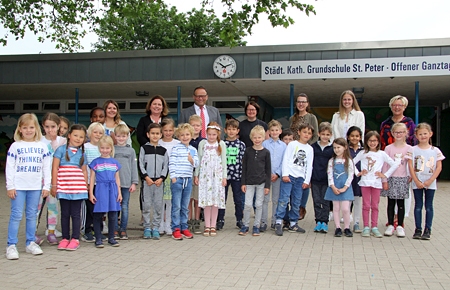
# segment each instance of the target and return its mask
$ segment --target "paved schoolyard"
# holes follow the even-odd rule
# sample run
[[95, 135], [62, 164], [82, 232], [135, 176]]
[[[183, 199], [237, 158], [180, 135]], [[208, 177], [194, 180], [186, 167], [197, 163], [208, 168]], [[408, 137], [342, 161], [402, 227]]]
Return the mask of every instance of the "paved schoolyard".
[[[308, 203], [306, 219], [299, 224], [307, 230], [306, 234], [285, 233], [282, 237], [275, 236], [273, 231], [264, 232], [260, 237], [238, 236], [234, 218], [234, 209], [231, 198], [228, 202], [225, 228], [215, 237], [196, 236], [191, 240], [176, 241], [164, 236], [158, 241], [140, 239], [138, 193], [133, 193], [131, 200], [130, 227], [135, 229], [129, 231], [130, 241], [120, 241], [120, 248], [107, 247], [97, 250], [93, 244], [81, 242], [81, 246], [76, 252], [58, 251], [44, 241], [42, 247], [44, 254], [38, 257], [25, 253], [24, 236], [24, 221], [21, 226], [18, 247], [21, 259], [9, 262], [4, 256], [10, 207], [5, 191], [5, 180], [3, 172], [0, 178], [0, 236], [3, 241], [2, 256], [0, 260], [0, 289], [173, 289], [358, 289], [450, 289], [450, 231], [448, 225], [450, 202], [450, 182], [442, 181], [438, 183], [439, 189], [435, 198], [435, 215], [431, 241], [412, 240], [414, 223], [411, 210], [410, 217], [405, 220], [406, 238], [402, 239], [395, 237], [363, 238], [357, 234], [352, 238], [337, 238], [333, 237], [334, 225], [330, 225], [330, 232], [326, 234], [313, 233], [314, 219], [311, 198]], [[383, 197], [380, 206], [380, 230], [384, 231], [386, 202]], [[39, 233], [44, 235], [44, 228], [40, 227]]]

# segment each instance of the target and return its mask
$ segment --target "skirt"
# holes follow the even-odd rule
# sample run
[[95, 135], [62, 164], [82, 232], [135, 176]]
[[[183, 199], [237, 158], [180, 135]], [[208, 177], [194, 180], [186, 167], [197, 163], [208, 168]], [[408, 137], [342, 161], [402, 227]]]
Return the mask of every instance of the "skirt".
[[407, 199], [409, 196], [409, 192], [410, 184], [408, 183], [409, 177], [389, 177], [388, 180], [389, 189], [387, 190], [382, 190], [381, 192], [381, 196], [387, 197], [391, 199]]

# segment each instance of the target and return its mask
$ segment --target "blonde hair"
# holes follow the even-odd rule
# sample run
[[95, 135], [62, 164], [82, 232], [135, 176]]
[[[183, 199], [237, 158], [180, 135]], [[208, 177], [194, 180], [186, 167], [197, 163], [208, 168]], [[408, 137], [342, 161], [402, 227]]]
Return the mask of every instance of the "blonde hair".
[[[414, 131], [416, 135], [418, 131], [418, 130], [423, 129], [427, 130], [431, 133], [433, 133], [431, 125], [427, 124], [429, 123], [421, 122], [423, 123], [420, 123], [416, 126]], [[429, 140], [429, 144], [432, 145], [432, 141], [430, 137]]]
[[207, 127], [207, 133], [210, 130], [215, 130], [217, 133], [217, 138], [216, 140], [219, 144], [217, 151], [218, 155], [221, 155], [222, 151], [222, 149], [220, 145], [220, 140], [221, 142], [220, 135], [221, 135], [220, 132], [221, 131], [220, 126], [217, 122], [210, 122]]
[[406, 139], [407, 139], [409, 134], [406, 124], [400, 122], [398, 123], [394, 123], [391, 128], [392, 136], [393, 134], [396, 129], [396, 128], [400, 127], [405, 130], [404, 140], [406, 143]]
[[408, 105], [408, 99], [406, 97], [399, 95], [392, 97], [389, 102], [389, 106], [392, 110], [392, 104], [396, 101], [400, 100], [404, 106], [405, 110]]
[[103, 108], [105, 112], [105, 117], [106, 119], [106, 114], [107, 108], [109, 104], [113, 104], [116, 108], [117, 109], [117, 113], [115, 117], [114, 118], [114, 122], [117, 124], [119, 124], [121, 120], [120, 112], [118, 103], [116, 101], [112, 100], [108, 100], [104, 102]]
[[111, 150], [110, 156], [113, 157], [114, 157], [114, 152], [115, 152], [114, 148], [114, 144], [113, 139], [109, 136], [103, 136], [99, 141], [97, 147], [98, 145], [99, 151], [102, 144], [110, 146]]
[[254, 138], [252, 137], [256, 134], [259, 134], [263, 136], [264, 138], [265, 134], [265, 128], [260, 125], [256, 125], [250, 132], [250, 138]]
[[191, 121], [196, 121], [201, 123], [199, 124], [202, 124], [202, 120], [200, 116], [195, 114], [191, 116], [190, 115], [189, 121], [188, 121], [190, 125]]
[[192, 137], [194, 134], [194, 128], [188, 123], [183, 123], [179, 124], [175, 131], [175, 136], [179, 137], [180, 132], [187, 130], [191, 135]]
[[114, 130], [114, 134], [116, 135], [123, 134], [128, 135], [130, 132], [130, 130], [128, 126], [124, 124], [120, 124], [116, 126]]
[[87, 133], [89, 137], [90, 137], [90, 136], [95, 129], [100, 129], [103, 135], [105, 132], [104, 126], [100, 123], [98, 122], [94, 122], [90, 124], [87, 130]]
[[346, 95], [350, 95], [352, 98], [352, 108], [357, 111], [361, 111], [361, 110], [354, 94], [351, 90], [347, 90], [343, 92], [340, 97], [339, 110], [339, 114], [341, 119], [345, 119], [345, 109], [342, 103], [343, 101], [343, 97]]
[[14, 135], [14, 140], [16, 141], [20, 141], [24, 140], [20, 132], [20, 128], [31, 123], [35, 126], [35, 134], [34, 141], [40, 141], [42, 137], [42, 133], [40, 127], [39, 122], [35, 114], [33, 113], [27, 113], [25, 114], [24, 114], [19, 118], [17, 126]]
[[281, 129], [280, 130], [282, 129], [282, 125], [279, 121], [272, 119], [274, 120], [272, 120], [268, 123], [268, 127], [269, 129], [273, 127], [277, 127]]

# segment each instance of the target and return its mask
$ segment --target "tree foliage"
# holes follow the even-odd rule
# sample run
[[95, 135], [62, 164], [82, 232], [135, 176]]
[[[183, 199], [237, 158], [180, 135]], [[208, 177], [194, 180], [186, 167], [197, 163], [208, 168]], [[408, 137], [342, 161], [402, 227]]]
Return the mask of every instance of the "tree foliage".
[[[30, 32], [36, 35], [37, 39], [41, 42], [48, 40], [55, 42], [55, 46], [63, 52], [73, 52], [83, 48], [80, 41], [89, 31], [97, 30], [102, 20], [101, 15], [108, 15], [108, 11], [112, 10], [119, 14], [119, 5], [125, 6], [129, 3], [136, 3], [137, 0], [105, 0], [99, 1], [83, 0], [0, 0], [0, 22], [8, 32], [0, 39], [0, 43], [7, 46], [7, 38], [12, 35], [16, 40], [24, 37], [26, 33]], [[287, 27], [295, 22], [285, 11], [294, 9], [302, 11], [308, 15], [315, 12], [312, 5], [303, 4], [296, 0], [219, 0], [225, 8], [221, 22], [227, 24], [219, 32], [220, 40], [226, 45], [233, 46], [240, 45], [241, 37], [246, 33], [251, 34], [252, 27], [259, 22], [260, 17], [267, 17], [273, 26], [280, 26]], [[210, 16], [214, 14], [212, 7], [214, 0], [198, 0], [202, 5], [207, 13], [202, 13]], [[143, 0], [139, 1], [162, 5], [166, 2], [170, 4], [170, 0]], [[110, 25], [124, 25], [119, 23], [119, 19], [115, 19], [116, 23]], [[166, 31], [174, 28], [163, 26]], [[163, 42], [170, 42], [166, 35]], [[130, 14], [132, 7], [128, 7]], [[170, 8], [168, 17], [172, 13]], [[174, 31], [167, 31], [169, 35]], [[178, 42], [175, 38], [171, 41]]]
[[[227, 29], [232, 29], [230, 23], [225, 21], [221, 22], [214, 14], [208, 13], [203, 9], [198, 10], [194, 9], [187, 13], [178, 13], [176, 7], [169, 8], [166, 4], [162, 3], [134, 0], [127, 0], [122, 3], [112, 6], [104, 14], [95, 31], [99, 37], [99, 41], [94, 44], [94, 50], [103, 51], [141, 50], [156, 49], [179, 48], [206, 47], [224, 46], [228, 44], [219, 38], [221, 31]], [[246, 34], [241, 27], [236, 27], [236, 45], [245, 45], [241, 38]]]

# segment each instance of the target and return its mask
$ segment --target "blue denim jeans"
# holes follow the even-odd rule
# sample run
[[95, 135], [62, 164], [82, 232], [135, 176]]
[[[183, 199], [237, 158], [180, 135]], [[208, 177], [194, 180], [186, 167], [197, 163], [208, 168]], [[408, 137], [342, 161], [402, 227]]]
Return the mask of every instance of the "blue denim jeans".
[[173, 231], [178, 228], [178, 229], [183, 230], [188, 229], [188, 223], [187, 225], [188, 217], [188, 205], [190, 200], [192, 188], [192, 177], [178, 177], [175, 183], [171, 183], [172, 199], [171, 222], [171, 227]]
[[425, 197], [425, 212], [426, 210], [425, 219], [425, 228], [431, 230], [433, 217], [434, 215], [433, 202], [435, 191], [434, 189], [413, 189], [415, 202], [414, 211], [415, 224], [416, 228], [422, 230], [422, 210], [424, 203], [424, 195]]
[[35, 241], [35, 235], [39, 200], [41, 194], [41, 190], [16, 190], [16, 197], [13, 199], [11, 199], [11, 212], [9, 224], [8, 229], [8, 238], [7, 242], [8, 246], [10, 245], [14, 245], [18, 243], [18, 235], [19, 227], [23, 214], [25, 204], [26, 224], [26, 245], [28, 246], [30, 243]]
[[121, 216], [120, 227], [119, 229], [118, 223], [118, 219], [116, 219], [116, 230], [121, 231], [125, 231], [127, 230], [129, 211], [129, 206], [130, 192], [128, 187], [121, 187], [122, 200], [121, 207]]
[[305, 191], [302, 187], [304, 179], [300, 177], [296, 178], [289, 176], [290, 182], [281, 181], [280, 190], [280, 195], [276, 212], [276, 219], [281, 221], [284, 217], [286, 212], [287, 203], [291, 202], [291, 208], [288, 213], [290, 222], [294, 222], [297, 223], [299, 216], [299, 208], [302, 200], [302, 196]]
[[303, 190], [302, 198], [301, 201], [300, 206], [304, 208], [306, 208], [307, 203], [308, 201], [310, 190], [310, 188], [307, 188]]
[[[235, 208], [235, 213], [236, 221], [242, 221], [243, 217], [243, 206], [245, 202], [245, 196], [244, 199], [244, 203], [242, 202], [242, 198], [244, 194], [241, 189], [241, 181], [229, 180], [227, 180], [227, 185], [225, 188], [225, 200], [227, 200], [228, 190], [228, 188], [231, 184], [231, 189], [233, 193], [233, 197]], [[219, 209], [218, 216], [218, 221], [220, 220], [224, 220], [225, 213], [225, 209]]]

